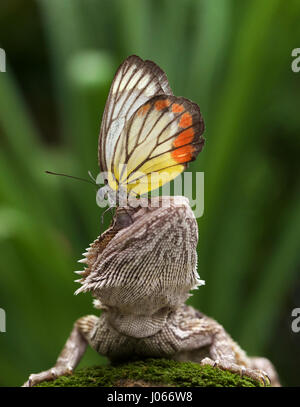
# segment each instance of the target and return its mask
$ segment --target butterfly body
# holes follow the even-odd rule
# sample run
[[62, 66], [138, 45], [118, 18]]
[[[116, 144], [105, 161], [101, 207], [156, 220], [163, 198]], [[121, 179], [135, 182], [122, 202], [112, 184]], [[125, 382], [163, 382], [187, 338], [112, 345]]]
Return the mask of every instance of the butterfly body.
[[112, 83], [103, 116], [100, 131], [98, 152], [100, 169], [104, 176], [105, 186], [100, 189], [98, 193], [99, 200], [107, 198], [109, 205], [115, 206], [120, 204], [124, 198], [140, 196], [158, 188], [178, 176], [187, 166], [190, 161], [194, 160], [205, 144], [202, 135], [204, 131], [204, 123], [198, 105], [185, 98], [174, 96], [169, 84], [165, 73], [152, 61], [145, 61], [133, 54], [123, 62], [117, 71]]
[[109, 207], [122, 206], [126, 205], [126, 202], [129, 201], [128, 196], [126, 189], [121, 186], [123, 185], [121, 185], [115, 190], [111, 188], [108, 184], [107, 184], [102, 187], [98, 189], [96, 199], [98, 203], [102, 206], [102, 203], [108, 202]]

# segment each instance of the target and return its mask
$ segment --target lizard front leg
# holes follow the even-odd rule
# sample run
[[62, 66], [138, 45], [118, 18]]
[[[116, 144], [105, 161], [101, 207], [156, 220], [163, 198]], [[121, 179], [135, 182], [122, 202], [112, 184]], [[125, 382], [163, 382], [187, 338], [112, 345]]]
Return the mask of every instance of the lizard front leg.
[[259, 382], [264, 386], [270, 385], [271, 381], [269, 375], [265, 371], [258, 369], [254, 369], [251, 367], [247, 367], [243, 365], [240, 365], [235, 362], [228, 360], [228, 358], [224, 357], [221, 359], [217, 359], [215, 360], [208, 357], [201, 360], [201, 365], [208, 365], [232, 372], [240, 375], [241, 376], [245, 376]]
[[191, 361], [199, 363], [203, 365], [209, 365], [216, 367], [251, 378], [258, 381], [263, 385], [269, 385], [272, 378], [271, 386], [279, 384], [278, 379], [274, 380], [274, 374], [271, 370], [263, 371], [267, 364], [254, 364], [251, 359], [246, 354], [230, 336], [221, 325], [211, 318], [201, 315], [191, 307], [185, 306], [177, 313], [175, 327], [177, 324], [177, 338], [182, 331], [184, 340], [179, 341], [179, 351], [174, 358], [181, 361]]
[[72, 374], [74, 370], [79, 363], [87, 347], [89, 338], [98, 321], [97, 317], [92, 315], [88, 315], [77, 320], [65, 345], [56, 362], [55, 366], [48, 370], [35, 374], [30, 374], [28, 381], [21, 387], [31, 387], [43, 381], [53, 380], [60, 376]]
[[213, 320], [210, 320], [216, 324], [216, 330], [209, 353], [209, 357], [204, 358], [201, 362], [202, 365], [208, 364], [212, 366], [217, 366], [222, 369], [248, 377], [260, 382], [264, 385], [280, 386], [278, 376], [271, 362], [264, 358], [249, 358], [246, 354], [232, 338], [226, 332], [223, 327], [218, 324]]

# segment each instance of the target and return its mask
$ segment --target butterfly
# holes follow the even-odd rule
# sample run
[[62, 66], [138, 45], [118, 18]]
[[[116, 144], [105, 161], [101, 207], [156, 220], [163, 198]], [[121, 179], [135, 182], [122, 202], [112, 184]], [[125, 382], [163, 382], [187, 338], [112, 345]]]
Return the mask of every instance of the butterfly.
[[104, 175], [104, 186], [98, 190], [97, 196], [99, 200], [109, 199], [110, 205], [116, 204], [121, 193], [127, 195], [134, 194], [138, 196], [145, 194], [161, 186], [177, 177], [187, 166], [189, 162], [195, 160], [204, 145], [204, 123], [198, 105], [183, 97], [174, 96], [169, 84], [165, 72], [153, 62], [149, 60], [144, 60], [135, 55], [130, 55], [119, 67], [112, 82], [102, 119], [99, 137], [98, 155], [100, 170]]

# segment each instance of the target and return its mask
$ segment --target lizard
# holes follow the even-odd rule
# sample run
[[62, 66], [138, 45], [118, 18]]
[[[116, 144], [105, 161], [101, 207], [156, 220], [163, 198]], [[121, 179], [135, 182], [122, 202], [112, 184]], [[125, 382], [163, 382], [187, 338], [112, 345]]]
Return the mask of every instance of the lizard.
[[78, 282], [82, 285], [75, 293], [90, 292], [94, 298], [95, 307], [103, 310], [99, 317], [93, 315], [83, 316], [76, 321], [72, 331], [54, 367], [37, 374], [31, 374], [23, 387], [30, 387], [46, 380], [52, 380], [62, 375], [72, 374], [82, 357], [88, 345], [111, 361], [120, 361], [131, 358], [162, 357], [182, 361], [191, 361], [213, 366], [255, 379], [265, 385], [280, 386], [275, 368], [268, 359], [248, 356], [218, 322], [185, 303], [191, 291], [204, 284], [197, 273], [197, 259], [198, 225], [187, 198], [181, 196], [163, 197], [153, 197], [147, 204], [136, 207], [117, 207], [111, 226], [96, 239], [88, 248], [80, 262], [86, 264], [85, 270], [76, 273], [82, 275]]

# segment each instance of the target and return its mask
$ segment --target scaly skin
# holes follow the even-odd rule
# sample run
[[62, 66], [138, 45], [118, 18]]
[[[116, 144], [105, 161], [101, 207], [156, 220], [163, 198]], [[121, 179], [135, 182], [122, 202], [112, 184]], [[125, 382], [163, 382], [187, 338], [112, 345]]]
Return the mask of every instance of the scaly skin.
[[33, 386], [42, 381], [54, 379], [61, 375], [72, 374], [79, 362], [88, 344], [98, 352], [112, 360], [126, 359], [133, 356], [142, 357], [165, 357], [183, 361], [192, 361], [213, 366], [255, 379], [265, 385], [280, 386], [278, 376], [271, 362], [263, 358], [249, 358], [217, 322], [184, 304], [189, 295], [189, 291], [203, 284], [196, 271], [198, 230], [196, 221], [187, 199], [182, 197], [163, 197], [144, 202], [148, 207], [128, 208], [118, 208], [112, 226], [90, 245], [81, 262], [87, 264], [80, 280], [81, 286], [76, 293], [90, 291], [96, 300], [95, 306], [104, 310], [99, 318], [92, 315], [81, 318], [77, 321], [54, 367], [38, 374], [31, 374], [24, 387]]

